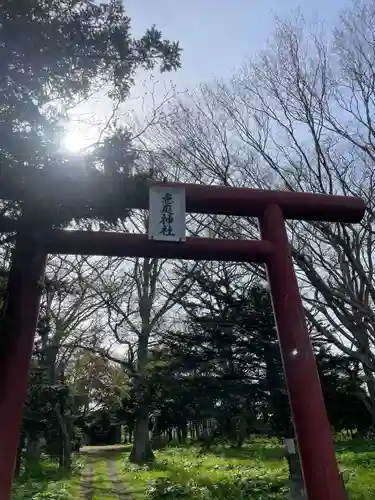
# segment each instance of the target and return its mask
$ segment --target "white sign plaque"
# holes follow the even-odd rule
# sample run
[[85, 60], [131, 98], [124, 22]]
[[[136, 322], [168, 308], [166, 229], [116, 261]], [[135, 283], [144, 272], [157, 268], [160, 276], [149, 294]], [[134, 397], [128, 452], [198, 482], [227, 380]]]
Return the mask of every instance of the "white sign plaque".
[[184, 188], [153, 186], [149, 192], [149, 239], [168, 241], [185, 241], [186, 237], [186, 194]]
[[296, 449], [295, 442], [293, 438], [288, 438], [286, 439], [285, 440], [285, 446], [288, 453], [289, 454], [296, 454]]

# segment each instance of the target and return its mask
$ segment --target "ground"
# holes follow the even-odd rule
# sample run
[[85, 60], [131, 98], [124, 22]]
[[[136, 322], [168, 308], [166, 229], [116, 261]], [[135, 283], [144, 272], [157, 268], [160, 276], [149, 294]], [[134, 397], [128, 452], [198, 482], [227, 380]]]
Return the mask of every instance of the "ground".
[[[238, 449], [222, 446], [212, 449], [209, 454], [199, 455], [199, 449], [192, 446], [178, 447], [169, 447], [156, 453], [156, 460], [154, 464], [140, 468], [128, 463], [127, 458], [129, 451], [127, 447], [84, 448], [75, 458], [73, 471], [71, 477], [61, 477], [52, 463], [47, 460], [19, 480], [14, 487], [13, 500], [73, 500], [82, 498], [86, 500], [159, 500], [164, 499], [199, 500], [238, 499], [245, 498], [250, 500], [285, 499], [287, 471], [281, 442], [274, 439], [255, 439]], [[350, 500], [369, 500], [375, 498], [375, 441], [354, 441], [337, 442], [338, 459], [345, 478]]]

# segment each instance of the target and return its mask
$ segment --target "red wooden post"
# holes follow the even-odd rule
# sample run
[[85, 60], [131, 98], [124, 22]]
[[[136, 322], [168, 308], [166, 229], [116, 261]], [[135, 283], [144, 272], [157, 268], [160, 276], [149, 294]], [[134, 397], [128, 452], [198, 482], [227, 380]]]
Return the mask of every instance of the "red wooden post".
[[21, 236], [17, 240], [8, 281], [8, 289], [5, 313], [2, 319], [4, 329], [0, 334], [0, 495], [0, 499], [7, 500], [11, 497], [12, 480], [20, 433], [20, 428], [24, 403], [27, 391], [29, 368], [38, 316], [41, 291], [40, 280], [43, 278], [46, 260], [46, 254], [36, 249], [32, 240]]
[[283, 215], [279, 206], [272, 205], [268, 208], [260, 220], [260, 225], [262, 238], [271, 242], [276, 250], [267, 261], [268, 274], [284, 368], [303, 473], [308, 500], [345, 500], [344, 492], [337, 465], [330, 427], [326, 412], [314, 355], [305, 321], [303, 307], [299, 292]]

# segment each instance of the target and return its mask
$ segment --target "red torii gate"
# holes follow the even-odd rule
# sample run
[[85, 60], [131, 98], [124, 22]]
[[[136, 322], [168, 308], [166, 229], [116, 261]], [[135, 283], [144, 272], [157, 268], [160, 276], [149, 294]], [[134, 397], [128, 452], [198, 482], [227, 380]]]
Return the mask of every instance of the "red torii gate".
[[[19, 229], [9, 277], [7, 302], [4, 319], [5, 331], [1, 333], [6, 348], [0, 354], [0, 500], [10, 500], [11, 485], [18, 444], [23, 407], [27, 390], [28, 373], [39, 309], [41, 288], [40, 282], [43, 278], [47, 253], [130, 256], [201, 260], [213, 260], [266, 263], [278, 334], [307, 495], [309, 500], [344, 500], [345, 496], [336, 461], [332, 438], [298, 287], [285, 225], [285, 219], [355, 223], [361, 220], [366, 209], [362, 199], [351, 197], [271, 191], [188, 184], [163, 184], [162, 186], [185, 188], [187, 212], [255, 217], [259, 219], [262, 240], [249, 241], [200, 238], [190, 238], [178, 243], [150, 240], [144, 235], [60, 230], [38, 231], [36, 222], [35, 228], [6, 219], [0, 220], [0, 232]], [[141, 197], [128, 208], [148, 209], [148, 201]]]

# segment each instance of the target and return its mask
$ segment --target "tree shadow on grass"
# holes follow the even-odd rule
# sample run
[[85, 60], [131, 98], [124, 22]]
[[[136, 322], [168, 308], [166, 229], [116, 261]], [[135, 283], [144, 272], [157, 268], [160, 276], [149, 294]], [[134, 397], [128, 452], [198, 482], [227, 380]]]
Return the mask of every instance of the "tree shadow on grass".
[[241, 447], [222, 446], [218, 447], [213, 447], [206, 453], [209, 455], [213, 455], [227, 459], [235, 459], [241, 461], [255, 460], [266, 461], [277, 461], [285, 459], [285, 451], [283, 446], [274, 444], [271, 446], [265, 442], [256, 442], [246, 444]]
[[359, 439], [348, 440], [346, 441], [340, 441], [336, 442], [335, 447], [337, 452], [357, 452], [361, 453], [366, 452], [375, 452], [375, 440], [371, 439], [372, 440], [366, 440], [357, 438]]
[[16, 478], [13, 485], [13, 490], [15, 493], [15, 498], [29, 499], [36, 493], [43, 493], [49, 490], [52, 483], [61, 483], [61, 489], [66, 480], [66, 483], [73, 478], [75, 478], [79, 481], [81, 470], [73, 464], [73, 468], [69, 471], [59, 468], [56, 460], [51, 460], [50, 458], [42, 456], [33, 460], [31, 459], [28, 460], [27, 469], [22, 472], [21, 475]]
[[74, 474], [65, 472], [60, 472], [51, 470], [49, 473], [45, 471], [38, 473], [36, 471], [23, 474], [16, 479], [13, 485], [13, 489], [15, 498], [21, 498], [25, 500], [33, 497], [34, 494], [46, 492], [50, 490], [51, 484], [61, 482], [61, 489], [63, 486], [64, 480], [69, 481]]
[[75, 475], [79, 475], [79, 473], [74, 467], [70, 470], [59, 468], [57, 461], [55, 461], [41, 458], [33, 460], [29, 460], [26, 468], [17, 479], [17, 484], [22, 484], [26, 482], [33, 481], [42, 483], [45, 482], [54, 482], [70, 478]]
[[[127, 472], [132, 471], [144, 477], [144, 489], [148, 486], [153, 492], [152, 498], [160, 498], [168, 493], [170, 498], [226, 498], [230, 499], [237, 498], [244, 498], [244, 493], [250, 495], [245, 498], [284, 498], [280, 496], [286, 492], [287, 474], [283, 468], [268, 468], [259, 464], [243, 463], [249, 458], [247, 450], [241, 450], [242, 454], [235, 454], [236, 463], [226, 463], [220, 461], [216, 464], [211, 461], [206, 462], [206, 457], [202, 456], [194, 460], [194, 455], [182, 456], [175, 452], [179, 451], [171, 449], [171, 455], [165, 460], [158, 460], [143, 467], [130, 466], [129, 470], [126, 465]], [[253, 452], [250, 458], [254, 458], [254, 450]], [[256, 492], [258, 496], [250, 496]], [[220, 450], [222, 456], [222, 450], [222, 446]]]
[[232, 473], [229, 475], [219, 475], [216, 479], [207, 475], [195, 475], [179, 467], [169, 465], [165, 476], [154, 479], [151, 487], [154, 491], [155, 498], [160, 498], [167, 493], [173, 498], [173, 494], [178, 498], [207, 498], [209, 492], [209, 498], [216, 499], [223, 499], [246, 498], [263, 498], [283, 498], [287, 490], [287, 478], [280, 475], [270, 476], [260, 472], [251, 476], [240, 472]]
[[130, 453], [132, 446], [130, 445], [112, 445], [108, 446], [83, 447], [79, 452], [79, 455], [86, 456], [92, 456], [97, 458], [101, 457], [106, 458], [120, 454], [125, 453]]

